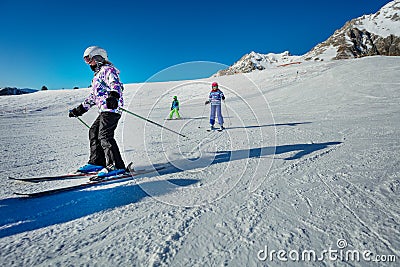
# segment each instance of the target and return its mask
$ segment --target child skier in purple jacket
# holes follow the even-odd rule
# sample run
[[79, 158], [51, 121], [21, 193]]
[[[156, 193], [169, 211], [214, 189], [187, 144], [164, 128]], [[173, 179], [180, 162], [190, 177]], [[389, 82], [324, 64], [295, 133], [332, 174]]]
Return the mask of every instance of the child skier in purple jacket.
[[119, 71], [108, 60], [107, 52], [104, 49], [97, 46], [91, 46], [86, 49], [84, 53], [84, 60], [94, 72], [94, 76], [92, 80], [91, 91], [88, 97], [76, 108], [70, 110], [69, 117], [74, 117], [81, 116], [93, 106], [97, 106], [100, 113], [89, 130], [90, 150], [90, 157], [88, 163], [77, 170], [83, 173], [100, 171], [97, 176], [101, 178], [118, 174], [125, 172], [125, 165], [114, 137], [114, 133], [121, 115], [120, 107], [123, 107], [123, 85], [119, 79]]
[[211, 104], [210, 120], [210, 124], [211, 130], [214, 130], [215, 118], [215, 116], [217, 113], [218, 121], [222, 131], [224, 128], [223, 124], [224, 120], [222, 115], [221, 104], [221, 100], [225, 100], [225, 97], [222, 91], [218, 89], [218, 83], [214, 82], [213, 84], [212, 82], [212, 89], [210, 93], [209, 94], [209, 100], [205, 102], [206, 105]]

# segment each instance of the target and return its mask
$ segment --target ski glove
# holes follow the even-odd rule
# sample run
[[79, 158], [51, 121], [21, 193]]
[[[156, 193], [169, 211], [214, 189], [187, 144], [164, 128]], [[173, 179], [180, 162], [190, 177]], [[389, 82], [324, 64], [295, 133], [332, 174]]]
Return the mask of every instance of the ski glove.
[[206, 101], [205, 104], [206, 105], [210, 103], [210, 101]]
[[120, 97], [119, 93], [115, 91], [111, 91], [109, 94], [109, 96], [106, 100], [106, 105], [108, 109], [117, 109], [118, 107], [118, 101]]
[[69, 117], [77, 117], [81, 116], [88, 111], [83, 107], [82, 103], [81, 105], [80, 105], [76, 108], [73, 109], [69, 111]]

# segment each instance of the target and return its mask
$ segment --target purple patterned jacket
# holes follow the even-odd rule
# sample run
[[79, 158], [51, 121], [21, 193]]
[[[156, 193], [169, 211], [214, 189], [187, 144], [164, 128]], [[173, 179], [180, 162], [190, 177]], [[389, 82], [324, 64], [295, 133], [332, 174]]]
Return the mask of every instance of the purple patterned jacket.
[[110, 64], [106, 64], [101, 67], [99, 71], [94, 74], [91, 85], [91, 92], [87, 98], [82, 103], [83, 107], [87, 110], [96, 105], [99, 109], [99, 113], [104, 112], [112, 112], [121, 114], [121, 110], [119, 108], [115, 109], [108, 109], [106, 105], [106, 99], [108, 98], [111, 91], [115, 91], [119, 93], [120, 96], [118, 104], [119, 107], [123, 107], [123, 85], [120, 81], [119, 76], [119, 70]]

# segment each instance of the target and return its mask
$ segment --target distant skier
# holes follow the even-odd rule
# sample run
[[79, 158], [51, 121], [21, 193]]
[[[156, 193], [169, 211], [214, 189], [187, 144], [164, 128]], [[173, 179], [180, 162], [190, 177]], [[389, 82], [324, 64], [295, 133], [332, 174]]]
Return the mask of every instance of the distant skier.
[[114, 133], [121, 115], [120, 107], [123, 107], [123, 85], [120, 81], [119, 76], [119, 70], [114, 67], [112, 63], [108, 61], [108, 57], [107, 53], [104, 49], [97, 46], [90, 46], [84, 52], [83, 58], [93, 71], [94, 75], [91, 85], [91, 91], [88, 97], [77, 107], [69, 111], [69, 117], [76, 117], [81, 116], [89, 110], [92, 106], [96, 105], [99, 110], [99, 115], [92, 125], [89, 131], [90, 149], [90, 157], [88, 163], [77, 170], [84, 173], [100, 171], [97, 176], [100, 178], [120, 174], [125, 172], [125, 165], [122, 158], [117, 144], [114, 138]]
[[214, 130], [215, 118], [216, 114], [217, 115], [219, 124], [222, 131], [224, 128], [223, 124], [224, 120], [222, 115], [221, 104], [221, 100], [225, 100], [225, 97], [223, 93], [218, 87], [218, 83], [214, 82], [212, 84], [212, 89], [210, 93], [209, 94], [209, 100], [206, 101], [205, 104], [206, 105], [211, 103], [210, 122], [211, 131], [212, 130]]
[[176, 95], [175, 97], [174, 95], [171, 107], [171, 111], [169, 115], [169, 119], [172, 119], [175, 112], [177, 115], [177, 119], [180, 119], [181, 117], [179, 113], [179, 102]]

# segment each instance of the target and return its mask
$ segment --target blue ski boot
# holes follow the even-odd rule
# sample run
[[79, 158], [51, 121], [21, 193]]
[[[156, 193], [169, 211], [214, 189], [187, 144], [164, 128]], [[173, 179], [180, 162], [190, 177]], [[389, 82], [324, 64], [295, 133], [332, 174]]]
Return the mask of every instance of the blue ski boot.
[[101, 179], [103, 178], [112, 176], [122, 174], [126, 172], [126, 169], [115, 169], [117, 168], [113, 165], [110, 165], [105, 168], [102, 169], [97, 175], [97, 177]]
[[87, 164], [83, 166], [78, 169], [77, 172], [86, 173], [97, 172], [103, 169], [104, 167], [102, 166], [90, 164]]

